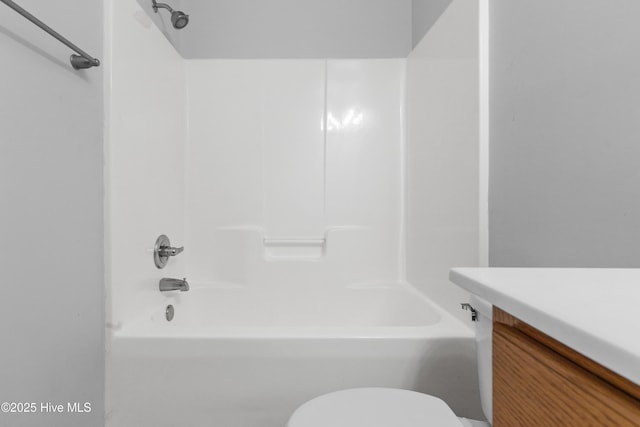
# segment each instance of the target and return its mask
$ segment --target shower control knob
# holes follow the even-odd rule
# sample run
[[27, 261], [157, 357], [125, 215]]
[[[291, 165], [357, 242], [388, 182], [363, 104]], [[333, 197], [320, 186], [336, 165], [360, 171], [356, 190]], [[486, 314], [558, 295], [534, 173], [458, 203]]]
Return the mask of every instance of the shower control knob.
[[169, 238], [165, 235], [160, 235], [157, 239], [154, 248], [154, 263], [157, 268], [161, 269], [165, 267], [170, 257], [175, 256], [179, 254], [184, 251], [184, 247], [172, 247]]
[[163, 257], [175, 256], [184, 251], [184, 247], [178, 247], [180, 248], [173, 247], [169, 247], [162, 246], [159, 250], [160, 256]]

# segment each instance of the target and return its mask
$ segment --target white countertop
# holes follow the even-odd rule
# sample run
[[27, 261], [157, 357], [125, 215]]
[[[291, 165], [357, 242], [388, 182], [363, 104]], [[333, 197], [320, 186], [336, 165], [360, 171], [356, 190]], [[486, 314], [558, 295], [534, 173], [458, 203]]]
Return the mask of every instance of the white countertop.
[[640, 269], [578, 269], [522, 268], [455, 268], [450, 271], [450, 281], [489, 302], [640, 386]]

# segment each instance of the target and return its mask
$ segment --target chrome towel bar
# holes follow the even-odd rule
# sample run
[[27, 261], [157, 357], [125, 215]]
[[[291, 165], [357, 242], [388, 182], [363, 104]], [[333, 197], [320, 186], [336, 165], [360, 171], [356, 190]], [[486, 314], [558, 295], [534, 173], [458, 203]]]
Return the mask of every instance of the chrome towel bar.
[[83, 69], [100, 66], [100, 61], [96, 58], [94, 58], [72, 43], [64, 37], [52, 29], [37, 18], [11, 0], [0, 0], [2, 2], [39, 27], [65, 45], [78, 54], [71, 54], [70, 63], [74, 69]]

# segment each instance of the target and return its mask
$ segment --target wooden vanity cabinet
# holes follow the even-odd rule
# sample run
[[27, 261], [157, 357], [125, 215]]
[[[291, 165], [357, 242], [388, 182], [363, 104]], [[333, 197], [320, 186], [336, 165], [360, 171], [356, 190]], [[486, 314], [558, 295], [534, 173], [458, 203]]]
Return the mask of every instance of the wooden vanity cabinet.
[[587, 358], [498, 308], [494, 307], [493, 336], [493, 427], [537, 427], [640, 426], [640, 387]]

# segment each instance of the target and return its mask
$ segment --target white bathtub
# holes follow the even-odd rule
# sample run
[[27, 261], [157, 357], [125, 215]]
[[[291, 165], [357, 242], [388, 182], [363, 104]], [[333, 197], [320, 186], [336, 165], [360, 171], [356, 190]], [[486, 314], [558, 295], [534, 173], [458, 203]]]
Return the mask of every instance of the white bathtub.
[[376, 386], [397, 387], [430, 393], [445, 399], [459, 416], [481, 418], [477, 386], [473, 337], [469, 330], [405, 284], [384, 284], [315, 290], [305, 286], [276, 289], [192, 285], [191, 292], [167, 294], [167, 303], [175, 307], [175, 318], [169, 323], [165, 317], [166, 304], [135, 322], [112, 332], [107, 378], [107, 426], [120, 427], [210, 426], [221, 427], [283, 427], [292, 411], [303, 402], [324, 393], [354, 387]]

